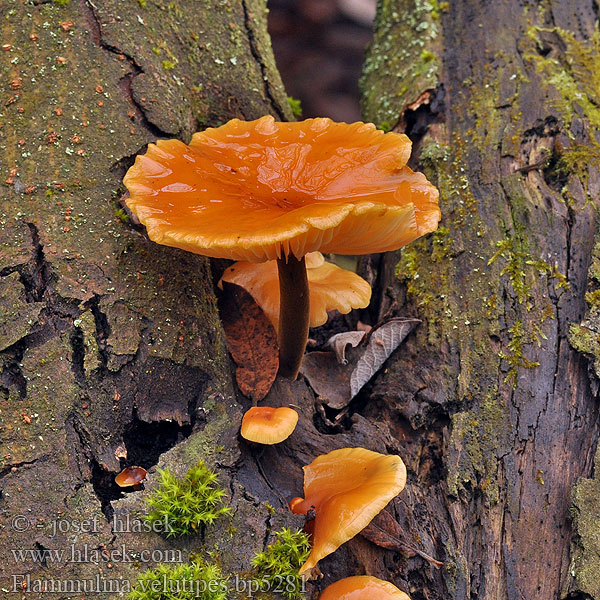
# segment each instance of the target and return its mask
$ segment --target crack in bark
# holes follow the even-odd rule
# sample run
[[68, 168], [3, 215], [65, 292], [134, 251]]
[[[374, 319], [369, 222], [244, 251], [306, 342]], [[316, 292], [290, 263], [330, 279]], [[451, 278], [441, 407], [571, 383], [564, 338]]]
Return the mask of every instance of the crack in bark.
[[263, 60], [252, 24], [252, 17], [247, 5], [247, 0], [241, 0], [244, 18], [244, 24], [248, 37], [251, 53], [259, 66], [263, 82], [264, 90], [266, 96], [277, 115], [278, 119], [282, 121], [286, 120], [284, 112], [276, 100], [271, 88], [266, 66]]
[[[142, 105], [137, 102], [133, 93], [132, 86], [132, 82], [136, 77], [145, 72], [141, 66], [133, 56], [106, 42], [102, 33], [102, 23], [98, 15], [98, 10], [92, 0], [80, 0], [80, 4], [85, 14], [90, 25], [90, 35], [93, 41], [101, 48], [113, 54], [124, 57], [127, 61], [131, 70], [119, 80], [118, 85], [132, 107], [142, 126], [154, 137], [169, 137], [169, 135], [149, 119]], [[116, 165], [122, 161], [116, 161]]]
[[7, 465], [0, 470], [0, 480], [11, 473], [15, 472], [19, 469], [23, 467], [32, 465], [44, 460], [50, 458], [51, 454], [45, 454], [28, 461], [22, 461], [14, 463]]

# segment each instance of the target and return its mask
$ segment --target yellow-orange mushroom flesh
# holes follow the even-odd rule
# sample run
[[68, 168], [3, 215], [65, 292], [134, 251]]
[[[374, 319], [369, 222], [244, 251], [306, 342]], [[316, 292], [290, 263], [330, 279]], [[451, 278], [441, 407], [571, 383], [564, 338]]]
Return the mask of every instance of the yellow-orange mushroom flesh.
[[[368, 283], [357, 274], [339, 267], [332, 263], [326, 262], [319, 251], [306, 255], [306, 263], [310, 302], [309, 327], [317, 327], [327, 322], [328, 312], [335, 310], [345, 315], [353, 309], [367, 307], [371, 297], [371, 289]], [[280, 301], [278, 271], [276, 261], [269, 261], [258, 264], [240, 260], [226, 270], [220, 280], [239, 285], [251, 294], [276, 328], [279, 321]]]
[[328, 586], [319, 596], [319, 600], [410, 600], [410, 597], [391, 583], [371, 576], [355, 576], [342, 579]]
[[123, 180], [130, 194], [126, 204], [146, 227], [150, 238], [155, 242], [210, 256], [257, 262], [278, 259], [281, 295], [279, 331], [280, 343], [280, 373], [293, 379], [297, 375], [308, 337], [309, 297], [303, 256], [313, 251], [347, 254], [364, 254], [398, 249], [420, 236], [436, 229], [440, 216], [437, 191], [422, 174], [413, 172], [407, 166], [411, 144], [406, 135], [379, 131], [370, 123], [339, 124], [324, 118], [281, 124], [268, 115], [255, 121], [232, 120], [218, 128], [210, 128], [194, 135], [189, 145], [177, 140], [161, 140], [149, 145], [147, 154], [139, 155]]
[[272, 407], [263, 406], [259, 407], [252, 407], [246, 412], [242, 420], [241, 433], [243, 438], [256, 443], [268, 445], [276, 444], [281, 442], [288, 438], [293, 432], [298, 422], [298, 413], [294, 410], [287, 407], [274, 408]]
[[356, 535], [404, 488], [406, 481], [406, 468], [400, 457], [395, 455], [385, 455], [362, 448], [343, 448], [318, 457], [309, 465], [304, 467], [304, 500], [296, 498], [290, 502], [290, 509], [297, 514], [306, 514], [310, 511], [314, 511], [314, 519], [311, 523], [312, 531], [312, 548], [308, 559], [298, 572], [303, 573], [314, 567], [318, 561], [335, 551], [338, 547]]

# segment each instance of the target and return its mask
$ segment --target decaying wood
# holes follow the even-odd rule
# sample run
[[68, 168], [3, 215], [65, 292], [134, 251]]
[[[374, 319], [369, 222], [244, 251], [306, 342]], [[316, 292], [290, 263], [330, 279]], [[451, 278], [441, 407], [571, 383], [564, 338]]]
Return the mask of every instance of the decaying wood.
[[[386, 509], [418, 551], [445, 563], [440, 569], [421, 557], [383, 548], [359, 536], [319, 563], [323, 578], [310, 586], [310, 595], [342, 576], [367, 573], [391, 580], [417, 600], [598, 598], [597, 500], [598, 475], [592, 472], [598, 437], [598, 306], [599, 267], [597, 209], [600, 184], [598, 165], [597, 6], [595, 2], [496, 2], [397, 0], [381, 3], [363, 80], [365, 120], [407, 131], [415, 141], [414, 160], [440, 188], [443, 219], [439, 232], [399, 253], [365, 259], [364, 267], [375, 287], [371, 324], [386, 316], [421, 318], [423, 322], [341, 414], [319, 405], [305, 382], [276, 381], [264, 404], [298, 406], [299, 428], [284, 444], [259, 450], [238, 440], [239, 418], [248, 401], [235, 394], [207, 260], [155, 244], [120, 210], [121, 179], [136, 153], [157, 137], [189, 138], [193, 131], [234, 118], [291, 117], [270, 51], [261, 0], [195, 3], [127, 0], [44, 2], [2, 1], [2, 93], [0, 163], [3, 185], [0, 240], [0, 588], [13, 590], [15, 576], [76, 578], [134, 579], [146, 562], [18, 563], [10, 550], [97, 547], [191, 551], [217, 544], [223, 568], [241, 571], [282, 525], [301, 525], [284, 504], [302, 492], [302, 466], [335, 447], [356, 446], [401, 454], [408, 467], [408, 486]], [[141, 516], [159, 465], [181, 473], [201, 457], [216, 467], [229, 491], [234, 516], [201, 538], [168, 543], [157, 535], [117, 531], [112, 519]], [[124, 462], [149, 467], [146, 489], [123, 495], [112, 481]], [[72, 531], [84, 519], [98, 524], [91, 532]], [[59, 522], [66, 531], [51, 535]]]

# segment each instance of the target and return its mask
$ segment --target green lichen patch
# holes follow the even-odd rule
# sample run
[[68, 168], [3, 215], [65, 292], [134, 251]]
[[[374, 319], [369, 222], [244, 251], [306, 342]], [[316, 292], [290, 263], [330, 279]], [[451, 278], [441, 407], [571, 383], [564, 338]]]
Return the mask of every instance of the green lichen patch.
[[569, 570], [573, 578], [572, 590], [588, 595], [595, 600], [600, 599], [600, 539], [600, 447], [595, 456], [595, 475], [593, 479], [581, 478], [573, 488], [571, 512], [575, 534], [573, 545], [573, 553]]
[[446, 3], [440, 3], [436, 0], [408, 0], [400, 3], [388, 1], [379, 2], [376, 18], [374, 40], [366, 56], [361, 83], [363, 114], [365, 118], [381, 127], [384, 122], [395, 125], [398, 121], [405, 106], [417, 100], [421, 93], [429, 89], [436, 89], [438, 81], [439, 60], [437, 56], [439, 45], [436, 41], [440, 32], [440, 14], [447, 9]]
[[[533, 62], [543, 81], [554, 90], [553, 105], [572, 140], [571, 146], [562, 148], [561, 161], [566, 168], [582, 177], [586, 177], [589, 163], [600, 165], [600, 144], [596, 135], [600, 128], [600, 31], [597, 26], [591, 37], [586, 40], [580, 40], [571, 32], [557, 27], [547, 28], [535, 26], [527, 30], [532, 46], [526, 53], [526, 58]], [[587, 137], [585, 143], [576, 143], [575, 134], [571, 128], [574, 117], [584, 117], [588, 122], [593, 133]], [[560, 46], [561, 52], [547, 52], [549, 43]]]
[[572, 347], [589, 358], [591, 362], [591, 366], [596, 377], [600, 380], [600, 240], [595, 245], [592, 255], [592, 261], [588, 273], [588, 290], [585, 295], [587, 306], [586, 313], [582, 322], [578, 324], [571, 324], [569, 332], [569, 341]]

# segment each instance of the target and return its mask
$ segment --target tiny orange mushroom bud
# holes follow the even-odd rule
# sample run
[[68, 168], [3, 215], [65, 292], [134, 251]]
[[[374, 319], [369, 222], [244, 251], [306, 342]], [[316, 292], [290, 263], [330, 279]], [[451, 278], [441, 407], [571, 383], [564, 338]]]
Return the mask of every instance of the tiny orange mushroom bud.
[[[325, 261], [320, 251], [305, 255], [310, 299], [309, 327], [316, 327], [324, 324], [327, 320], [329, 311], [336, 310], [344, 315], [356, 308], [365, 308], [369, 304], [371, 296], [371, 286], [357, 274]], [[279, 321], [280, 307], [280, 296], [277, 261], [269, 261], [257, 264], [240, 260], [226, 270], [219, 283], [225, 281], [239, 285], [251, 294], [276, 328]]]
[[243, 438], [256, 443], [268, 445], [276, 444], [282, 442], [290, 436], [296, 427], [298, 420], [298, 413], [292, 409], [287, 407], [274, 408], [272, 407], [263, 406], [261, 407], [252, 407], [246, 412], [242, 420], [241, 433]]
[[123, 487], [138, 486], [145, 480], [147, 472], [144, 468], [137, 466], [131, 466], [126, 468], [116, 476], [115, 481], [119, 487]]
[[304, 467], [304, 499], [294, 498], [288, 506], [296, 514], [304, 514], [311, 519], [310, 526], [312, 530], [312, 549], [307, 561], [299, 570], [300, 575], [313, 568], [319, 560], [330, 554], [365, 528], [376, 515], [404, 488], [406, 481], [406, 468], [400, 457], [395, 455], [385, 455], [362, 448], [343, 448], [318, 457], [310, 464]]
[[371, 576], [355, 576], [342, 579], [328, 586], [319, 596], [319, 600], [410, 600], [410, 597], [391, 583]]
[[123, 180], [131, 195], [125, 203], [146, 227], [149, 237], [155, 242], [214, 257], [253, 262], [277, 260], [281, 292], [279, 329], [280, 347], [280, 374], [296, 379], [308, 337], [309, 315], [309, 291], [304, 257], [307, 253], [317, 251], [345, 254], [363, 254], [395, 250], [436, 229], [440, 216], [437, 191], [421, 173], [415, 173], [406, 166], [412, 142], [404, 134], [379, 132], [372, 123], [337, 123], [325, 118], [279, 124], [269, 115], [254, 121], [232, 120], [222, 126], [194, 134], [189, 146], [177, 140], [161, 140], [148, 146], [147, 154], [139, 155]]

